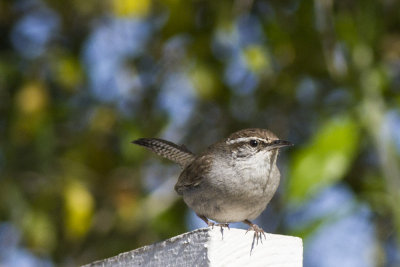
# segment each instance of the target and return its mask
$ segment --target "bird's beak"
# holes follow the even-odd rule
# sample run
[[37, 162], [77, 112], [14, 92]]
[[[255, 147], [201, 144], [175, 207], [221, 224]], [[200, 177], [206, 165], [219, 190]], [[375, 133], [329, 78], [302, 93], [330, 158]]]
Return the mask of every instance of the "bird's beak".
[[280, 148], [289, 146], [293, 146], [293, 144], [291, 142], [283, 140], [276, 140], [272, 141], [269, 145], [269, 148]]

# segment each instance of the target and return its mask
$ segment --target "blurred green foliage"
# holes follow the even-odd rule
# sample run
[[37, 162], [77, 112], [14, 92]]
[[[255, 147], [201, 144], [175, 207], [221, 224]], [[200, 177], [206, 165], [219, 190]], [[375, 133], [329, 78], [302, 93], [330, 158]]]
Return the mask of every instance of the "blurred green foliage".
[[295, 203], [300, 203], [308, 198], [312, 197], [313, 193], [321, 191], [325, 187], [330, 186], [345, 176], [353, 162], [355, 154], [359, 146], [359, 127], [350, 118], [340, 117], [328, 121], [319, 129], [310, 142], [302, 149], [297, 150], [293, 155], [290, 179], [288, 183], [288, 196]]
[[[333, 216], [328, 215], [294, 230], [287, 226], [282, 218], [286, 211], [306, 204], [323, 191], [338, 184], [347, 186], [358, 200], [369, 207], [374, 218], [369, 221], [376, 231], [377, 267], [391, 262], [392, 257], [385, 249], [390, 246], [398, 249], [400, 241], [400, 170], [400, 66], [400, 3], [396, 1], [328, 1], [296, 0], [284, 1], [246, 0], [224, 1], [142, 0], [63, 1], [58, 0], [0, 0], [0, 190], [0, 223], [12, 225], [21, 235], [16, 248], [25, 248], [36, 257], [60, 266], [73, 266], [115, 255], [187, 231], [186, 206], [172, 191], [178, 169], [129, 143], [139, 137], [164, 137], [186, 145], [195, 152], [236, 130], [247, 127], [269, 128], [283, 139], [291, 140], [296, 146], [281, 153], [280, 162], [284, 180], [274, 206], [279, 226], [275, 231], [284, 234], [299, 231], [306, 240]], [[7, 263], [4, 253], [0, 253], [0, 262]]]

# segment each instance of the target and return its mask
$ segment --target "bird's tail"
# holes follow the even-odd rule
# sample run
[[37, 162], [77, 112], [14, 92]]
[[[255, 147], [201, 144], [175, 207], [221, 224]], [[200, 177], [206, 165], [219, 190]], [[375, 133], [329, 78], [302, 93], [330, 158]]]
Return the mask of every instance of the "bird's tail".
[[160, 139], [154, 138], [142, 138], [132, 141], [132, 143], [143, 146], [149, 149], [157, 154], [161, 156], [177, 163], [183, 168], [188, 164], [194, 159], [195, 155], [184, 146], [180, 146], [168, 141]]

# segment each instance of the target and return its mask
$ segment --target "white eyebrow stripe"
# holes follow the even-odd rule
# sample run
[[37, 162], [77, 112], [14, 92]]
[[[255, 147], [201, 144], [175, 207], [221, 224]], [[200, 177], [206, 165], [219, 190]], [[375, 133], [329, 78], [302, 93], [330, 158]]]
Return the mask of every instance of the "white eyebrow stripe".
[[261, 138], [257, 137], [243, 137], [234, 139], [229, 139], [225, 142], [228, 144], [233, 144], [241, 142], [249, 142], [251, 140], [257, 140], [263, 142], [268, 142], [268, 140], [266, 139]]

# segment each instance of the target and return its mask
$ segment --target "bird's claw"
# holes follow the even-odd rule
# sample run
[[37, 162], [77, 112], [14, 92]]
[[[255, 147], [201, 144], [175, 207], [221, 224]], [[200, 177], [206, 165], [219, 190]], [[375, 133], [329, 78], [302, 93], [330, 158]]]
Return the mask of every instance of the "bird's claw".
[[223, 227], [227, 227], [230, 231], [229, 223], [218, 223], [214, 225], [216, 226], [220, 226], [222, 230]]
[[215, 224], [214, 222], [208, 221], [207, 222], [208, 227], [212, 227], [212, 230], [214, 228]]
[[258, 245], [259, 239], [262, 244], [262, 238], [263, 236], [266, 240], [266, 236], [264, 230], [262, 228], [255, 224], [252, 224], [248, 230], [247, 229], [246, 233], [252, 230], [254, 233], [253, 241], [256, 240]]
[[228, 228], [230, 230], [229, 224], [227, 223], [216, 223], [209, 221], [208, 220], [207, 224], [210, 228], [211, 226], [213, 230], [214, 226], [219, 227], [221, 227], [221, 229], [224, 227]]

